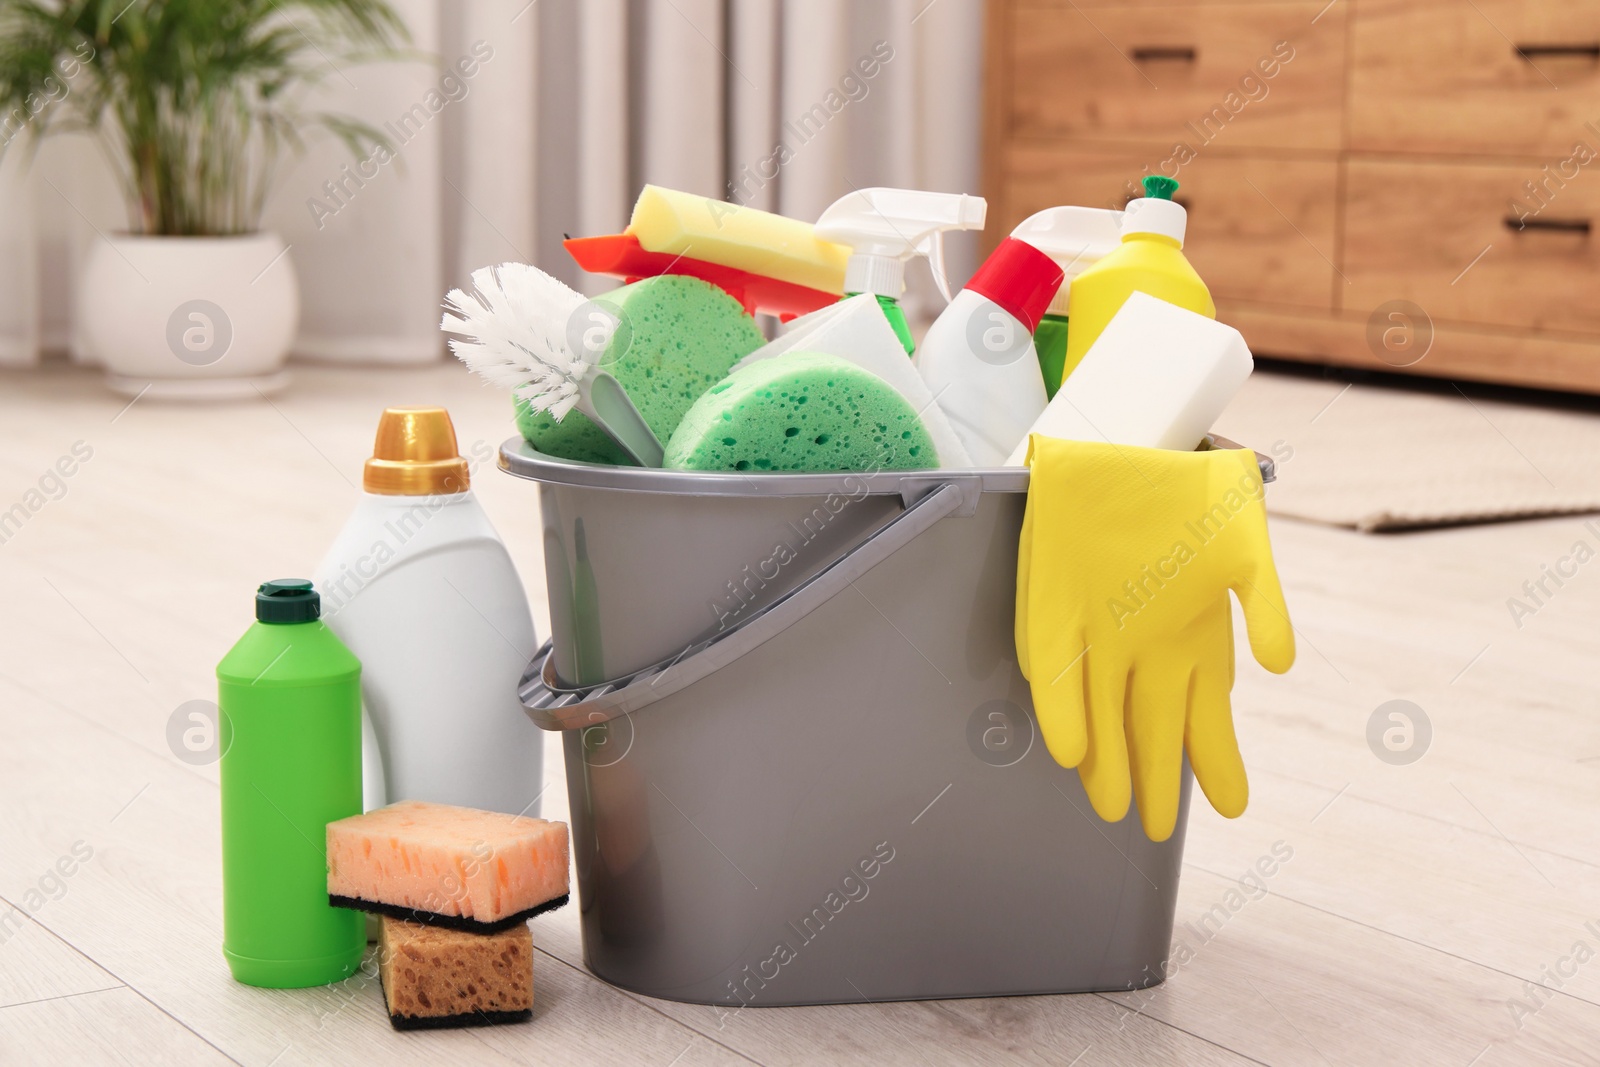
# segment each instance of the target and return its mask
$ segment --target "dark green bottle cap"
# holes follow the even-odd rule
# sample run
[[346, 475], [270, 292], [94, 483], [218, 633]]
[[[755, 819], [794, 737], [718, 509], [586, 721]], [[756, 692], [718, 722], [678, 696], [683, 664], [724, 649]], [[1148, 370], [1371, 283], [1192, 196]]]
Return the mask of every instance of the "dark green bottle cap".
[[1159, 175], [1148, 175], [1141, 179], [1147, 198], [1171, 200], [1179, 187], [1179, 183], [1175, 178]]
[[256, 598], [256, 617], [259, 622], [273, 624], [291, 624], [315, 621], [320, 617], [320, 595], [314, 590], [311, 582], [303, 579], [280, 579], [264, 583], [259, 587]]

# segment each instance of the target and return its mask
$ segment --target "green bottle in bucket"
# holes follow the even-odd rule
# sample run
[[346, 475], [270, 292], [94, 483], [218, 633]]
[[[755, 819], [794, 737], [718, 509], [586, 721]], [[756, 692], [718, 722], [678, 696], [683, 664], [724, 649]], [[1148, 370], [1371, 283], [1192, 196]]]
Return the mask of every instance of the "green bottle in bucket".
[[256, 622], [218, 664], [225, 956], [236, 981], [256, 986], [292, 988], [329, 984], [349, 976], [361, 962], [366, 943], [364, 915], [328, 905], [326, 865], [326, 824], [362, 811], [359, 661], [320, 620], [320, 598], [307, 580], [277, 580], [261, 585], [256, 596]]

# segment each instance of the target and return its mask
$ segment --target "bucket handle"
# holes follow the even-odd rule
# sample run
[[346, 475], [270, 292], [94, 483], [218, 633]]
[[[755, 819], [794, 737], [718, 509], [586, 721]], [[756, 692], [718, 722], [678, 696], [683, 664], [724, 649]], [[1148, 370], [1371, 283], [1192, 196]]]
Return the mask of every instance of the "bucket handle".
[[554, 671], [553, 641], [546, 641], [532, 658], [519, 684], [519, 696], [529, 717], [540, 727], [552, 731], [579, 729], [638, 711], [703, 679], [796, 624], [939, 521], [961, 511], [970, 503], [971, 488], [950, 480], [925, 494], [845, 555], [791, 591], [734, 626], [690, 646], [672, 658], [617, 680], [572, 689], [561, 684]]

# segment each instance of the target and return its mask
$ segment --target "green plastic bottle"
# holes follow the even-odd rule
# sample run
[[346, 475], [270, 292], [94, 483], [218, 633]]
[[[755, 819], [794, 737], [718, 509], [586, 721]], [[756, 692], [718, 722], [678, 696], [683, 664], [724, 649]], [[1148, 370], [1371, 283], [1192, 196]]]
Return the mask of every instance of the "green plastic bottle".
[[364, 915], [327, 904], [326, 825], [361, 811], [360, 662], [320, 620], [320, 598], [307, 580], [281, 580], [264, 583], [256, 593], [256, 622], [218, 664], [224, 916], [224, 954], [236, 981], [256, 986], [294, 988], [323, 985], [347, 978], [359, 965], [367, 943]]
[[[1047, 312], [1041, 319], [1034, 333], [1034, 341], [1046, 387], [1047, 398], [1053, 398], [1060, 386], [1063, 375], [1068, 341], [1069, 316]], [[1061, 287], [1070, 292], [1067, 284]]]
[[[915, 350], [915, 341], [905, 314], [897, 299], [883, 294], [873, 294], [888, 321], [909, 357]], [[855, 293], [847, 293], [846, 298], [861, 294]]]

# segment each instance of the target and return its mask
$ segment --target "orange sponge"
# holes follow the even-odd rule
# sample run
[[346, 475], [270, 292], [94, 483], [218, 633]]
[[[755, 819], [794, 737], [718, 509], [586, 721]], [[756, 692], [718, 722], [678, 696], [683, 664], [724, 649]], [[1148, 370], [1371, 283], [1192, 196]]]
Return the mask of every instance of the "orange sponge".
[[565, 823], [416, 801], [407, 801], [327, 824], [328, 891], [330, 904], [481, 934], [504, 930], [567, 902], [569, 891], [569, 846]]
[[402, 1030], [476, 1026], [523, 1021], [531, 1018], [534, 999], [532, 936], [526, 923], [492, 935], [475, 935], [382, 917], [379, 942], [379, 973], [392, 1026]]

